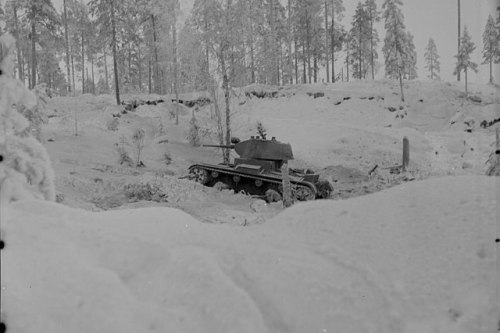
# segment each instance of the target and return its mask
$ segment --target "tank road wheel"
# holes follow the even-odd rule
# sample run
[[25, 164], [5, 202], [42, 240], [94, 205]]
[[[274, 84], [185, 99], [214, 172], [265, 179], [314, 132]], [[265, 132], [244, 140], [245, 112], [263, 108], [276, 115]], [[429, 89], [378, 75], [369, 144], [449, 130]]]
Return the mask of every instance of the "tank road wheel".
[[269, 203], [278, 202], [282, 200], [282, 198], [281, 194], [277, 191], [273, 189], [267, 189], [265, 193], [266, 199], [267, 202]]
[[209, 182], [209, 175], [208, 171], [199, 167], [195, 167], [190, 170], [191, 177], [197, 182], [204, 185]]
[[330, 182], [327, 180], [320, 180], [316, 185], [318, 191], [318, 195], [320, 198], [327, 199], [331, 197], [331, 193], [332, 193], [334, 189]]
[[294, 191], [293, 191], [295, 199], [299, 201], [303, 201], [314, 200], [315, 198], [315, 194], [312, 190], [312, 189], [306, 186], [300, 185], [296, 185]]

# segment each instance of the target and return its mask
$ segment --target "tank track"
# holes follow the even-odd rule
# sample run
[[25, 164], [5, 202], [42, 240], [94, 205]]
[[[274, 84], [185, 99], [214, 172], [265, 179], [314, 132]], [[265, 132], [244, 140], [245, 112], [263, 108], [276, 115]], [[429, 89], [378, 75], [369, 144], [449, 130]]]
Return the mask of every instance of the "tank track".
[[[261, 180], [275, 185], [275, 187], [279, 189], [282, 184], [282, 180], [281, 176], [271, 177], [267, 175], [254, 175], [245, 173], [237, 172], [233, 170], [229, 170], [224, 167], [217, 168], [212, 165], [198, 164], [194, 164], [189, 167], [189, 171], [195, 168], [199, 168], [205, 170], [209, 172], [218, 172], [225, 175], [236, 176], [249, 179], [257, 180]], [[318, 191], [317, 187], [313, 183], [306, 181], [296, 179], [296, 176], [290, 175], [290, 183], [293, 185], [299, 185], [308, 187], [311, 190], [315, 197], [318, 195]]]

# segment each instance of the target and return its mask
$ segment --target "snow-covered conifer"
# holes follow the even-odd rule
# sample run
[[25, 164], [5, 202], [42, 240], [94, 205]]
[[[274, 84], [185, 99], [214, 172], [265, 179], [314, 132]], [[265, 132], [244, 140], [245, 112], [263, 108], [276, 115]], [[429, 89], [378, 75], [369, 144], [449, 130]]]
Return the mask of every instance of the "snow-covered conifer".
[[369, 32], [370, 28], [368, 16], [364, 6], [359, 1], [353, 17], [352, 26], [349, 35], [350, 37], [349, 42], [350, 60], [353, 70], [352, 76], [356, 78], [361, 79], [366, 76], [367, 66], [369, 59], [370, 46], [369, 41]]
[[416, 67], [417, 59], [417, 55], [415, 46], [413, 41], [414, 37], [410, 32], [406, 32], [407, 37], [407, 41], [406, 45], [407, 49], [407, 54], [408, 60], [406, 65], [405, 66], [404, 76], [406, 79], [413, 80], [417, 78], [417, 65]]
[[27, 119], [22, 116], [13, 105], [22, 106], [29, 109], [37, 106], [37, 97], [19, 81], [12, 77], [13, 67], [12, 57], [15, 44], [15, 39], [9, 34], [5, 34], [0, 37], [0, 68], [1, 72], [0, 79], [0, 153], [5, 157], [0, 166], [0, 200], [8, 202], [21, 199], [36, 198], [55, 201], [54, 175], [49, 158], [45, 149], [41, 143], [32, 137], [28, 136], [22, 136], [30, 125]]
[[437, 79], [439, 80], [440, 78], [438, 74], [436, 74], [440, 72], [440, 63], [439, 59], [440, 57], [438, 54], [436, 45], [433, 39], [434, 38], [430, 38], [427, 47], [426, 47], [424, 56], [425, 58], [426, 64], [425, 68], [428, 70], [430, 75], [428, 77], [432, 80]]
[[374, 27], [374, 23], [380, 21], [380, 13], [377, 9], [377, 6], [375, 0], [366, 0], [364, 4], [366, 13], [368, 18], [369, 30], [368, 35], [370, 46], [370, 52], [369, 56], [372, 79], [374, 79], [375, 73], [375, 60], [378, 59], [378, 54], [376, 50], [377, 45], [379, 41], [378, 32]]
[[489, 64], [489, 72], [490, 74], [489, 83], [493, 83], [492, 66], [493, 62], [498, 63], [500, 62], [500, 46], [499, 48], [500, 35], [495, 24], [493, 17], [489, 15], [485, 29], [483, 33], [483, 64]]
[[464, 26], [463, 36], [461, 37], [460, 44], [460, 48], [458, 54], [454, 56], [457, 58], [456, 66], [453, 74], [455, 75], [458, 73], [463, 71], [465, 75], [465, 95], [467, 96], [468, 91], [467, 90], [467, 78], [468, 68], [475, 72], [479, 71], [477, 69], [478, 65], [471, 60], [471, 53], [475, 50], [476, 46], [472, 41], [466, 26]]
[[398, 6], [403, 5], [402, 0], [385, 0], [382, 7], [384, 11], [382, 15], [385, 21], [386, 35], [384, 41], [383, 51], [385, 58], [385, 65], [386, 77], [393, 78], [399, 78], [401, 94], [401, 100], [404, 101], [404, 97], [402, 81], [403, 77], [414, 78], [416, 71], [416, 54], [412, 39], [412, 35], [406, 32], [406, 28], [404, 22], [404, 17], [401, 10]]

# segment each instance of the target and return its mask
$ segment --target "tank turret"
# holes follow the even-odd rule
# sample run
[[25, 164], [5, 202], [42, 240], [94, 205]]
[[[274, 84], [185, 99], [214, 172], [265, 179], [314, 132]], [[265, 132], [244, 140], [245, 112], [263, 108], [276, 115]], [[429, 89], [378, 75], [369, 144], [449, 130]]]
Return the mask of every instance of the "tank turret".
[[[242, 191], [254, 195], [263, 195], [274, 198], [279, 197], [282, 191], [282, 179], [281, 168], [283, 164], [294, 158], [290, 144], [281, 142], [274, 137], [270, 140], [258, 137], [252, 137], [245, 141], [233, 140], [231, 145], [203, 145], [203, 147], [214, 147], [226, 149], [234, 149], [239, 156], [235, 158], [233, 163], [216, 165], [204, 164], [191, 165], [189, 169], [191, 178], [202, 184], [209, 186], [215, 185], [232, 189], [238, 192]], [[330, 184], [319, 180], [319, 175], [308, 171], [290, 169], [290, 180], [297, 200], [311, 200], [317, 198], [327, 198], [333, 189]]]
[[251, 137], [250, 139], [230, 145], [203, 145], [203, 147], [215, 147], [229, 149], [234, 149], [237, 154], [243, 159], [253, 159], [275, 161], [280, 161], [284, 162], [289, 160], [293, 160], [293, 155], [291, 145], [288, 143], [283, 143], [277, 140], [273, 137], [270, 141], [259, 137]]

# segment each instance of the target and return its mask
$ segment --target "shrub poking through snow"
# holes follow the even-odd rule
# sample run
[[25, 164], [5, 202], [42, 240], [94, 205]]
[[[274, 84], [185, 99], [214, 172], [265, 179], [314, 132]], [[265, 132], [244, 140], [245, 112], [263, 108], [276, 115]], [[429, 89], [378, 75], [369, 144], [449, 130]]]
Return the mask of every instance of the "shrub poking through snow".
[[15, 39], [9, 34], [5, 34], [0, 37], [0, 130], [2, 134], [0, 138], [0, 153], [4, 158], [0, 165], [0, 200], [9, 202], [17, 200], [37, 198], [55, 201], [54, 175], [49, 158], [43, 145], [29, 134], [30, 122], [11, 105], [21, 106], [26, 109], [31, 110], [37, 107], [37, 97], [19, 81], [11, 76], [13, 69], [12, 55], [15, 47]]
[[138, 184], [129, 184], [124, 187], [124, 191], [126, 196], [130, 202], [145, 201], [168, 202], [168, 195], [162, 190], [161, 186], [157, 184], [145, 183], [140, 183]]
[[267, 133], [267, 132], [262, 122], [261, 121], [257, 121], [257, 131], [259, 135], [260, 136], [264, 139], [266, 139]]
[[496, 142], [487, 162], [488, 166], [487, 170], [486, 175], [491, 176], [500, 176], [500, 128], [496, 128]]
[[42, 124], [48, 124], [48, 116], [44, 113], [45, 107], [49, 98], [46, 89], [46, 85], [47, 84], [43, 83], [36, 86], [33, 91], [35, 93], [37, 101], [36, 106], [31, 108], [26, 108], [25, 106], [21, 105], [18, 106], [18, 110], [24, 117], [28, 119], [30, 125], [26, 128], [23, 134], [26, 136], [33, 135], [38, 141], [43, 142]]
[[115, 144], [117, 147], [117, 151], [119, 156], [119, 160], [118, 161], [120, 165], [124, 164], [128, 166], [133, 166], [133, 163], [134, 164], [132, 159], [128, 153], [125, 147], [129, 145], [124, 135], [123, 134], [120, 138], [120, 142]]
[[191, 119], [189, 123], [189, 130], [187, 139], [191, 145], [196, 147], [200, 145], [200, 129], [197, 123], [197, 121], [195, 117], [194, 111], [193, 111]]
[[163, 160], [166, 165], [170, 165], [172, 161], [172, 159], [171, 155], [167, 152], [165, 152], [163, 156]]
[[132, 136], [132, 140], [134, 144], [137, 151], [136, 166], [138, 166], [142, 165], [140, 159], [141, 153], [144, 147], [145, 130], [141, 129], [137, 129]]

